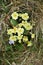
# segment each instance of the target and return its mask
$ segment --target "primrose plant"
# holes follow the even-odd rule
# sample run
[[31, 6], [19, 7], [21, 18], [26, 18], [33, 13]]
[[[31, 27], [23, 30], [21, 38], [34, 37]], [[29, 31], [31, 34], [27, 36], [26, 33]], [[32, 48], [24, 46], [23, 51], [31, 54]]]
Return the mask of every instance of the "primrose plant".
[[9, 36], [9, 42], [10, 46], [11, 44], [15, 45], [14, 44], [16, 45], [17, 41], [19, 43], [26, 44], [28, 46], [32, 46], [32, 39], [34, 39], [35, 35], [35, 34], [30, 31], [33, 29], [33, 25], [32, 25], [30, 21], [29, 23], [29, 17], [28, 13], [21, 13], [13, 12], [11, 15], [10, 23], [12, 24], [12, 28], [7, 29], [7, 33]]

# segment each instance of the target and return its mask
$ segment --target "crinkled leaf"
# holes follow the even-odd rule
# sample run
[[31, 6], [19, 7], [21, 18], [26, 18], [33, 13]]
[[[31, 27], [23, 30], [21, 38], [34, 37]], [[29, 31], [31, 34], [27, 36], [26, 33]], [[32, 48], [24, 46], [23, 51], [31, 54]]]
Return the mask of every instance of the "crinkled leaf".
[[13, 26], [16, 26], [18, 23], [16, 20], [12, 19], [10, 21]]

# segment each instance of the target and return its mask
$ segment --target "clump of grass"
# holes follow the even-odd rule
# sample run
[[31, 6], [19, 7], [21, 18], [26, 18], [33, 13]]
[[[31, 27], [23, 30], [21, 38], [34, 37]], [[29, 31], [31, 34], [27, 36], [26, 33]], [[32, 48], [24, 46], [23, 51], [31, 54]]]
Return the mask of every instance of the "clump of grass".
[[[6, 32], [6, 28], [8, 27], [9, 28], [9, 25], [10, 25], [10, 27], [12, 27], [11, 24], [9, 23], [9, 18], [8, 18], [8, 15], [10, 17], [10, 14], [11, 14], [12, 10], [13, 9], [13, 12], [15, 9], [13, 9], [14, 8], [14, 6], [16, 6], [16, 5], [14, 5], [14, 3], [17, 4], [16, 1], [11, 0], [13, 1], [9, 0], [7, 1], [7, 0], [2, 0], [0, 1], [0, 7], [1, 7], [0, 14], [2, 15], [0, 17], [1, 17], [0, 22], [1, 25], [0, 25], [0, 65], [11, 65], [12, 64], [12, 62], [15, 62], [15, 65], [17, 63], [17, 65], [19, 64], [20, 65], [22, 64], [22, 65], [25, 65], [25, 64], [28, 65], [29, 64], [29, 65], [35, 65], [35, 64], [38, 65], [39, 64], [39, 65], [41, 64], [41, 65], [43, 65], [43, 63], [42, 63], [43, 60], [42, 58], [43, 58], [43, 38], [42, 38], [42, 32], [41, 31], [38, 32], [39, 35], [38, 35], [37, 41], [34, 42], [34, 45], [32, 47], [28, 47], [28, 48], [23, 47], [19, 49], [19, 46], [18, 47], [17, 46], [14, 48], [13, 44], [12, 46], [8, 44], [8, 38], [10, 37], [6, 34], [7, 32]], [[20, 12], [23, 10], [25, 12], [26, 11], [28, 12], [27, 10], [28, 10], [28, 6], [30, 6], [30, 9], [29, 10], [31, 11], [29, 12], [30, 18], [31, 20], [35, 20], [35, 22], [38, 21], [41, 15], [38, 16], [38, 15], [34, 15], [37, 14], [37, 12], [38, 11], [36, 7], [38, 7], [36, 5], [35, 6], [33, 5], [33, 7], [31, 7], [31, 5], [32, 3], [34, 4], [33, 2], [30, 2], [31, 4], [27, 6], [27, 9], [25, 8], [25, 6], [21, 4], [21, 2], [20, 1], [18, 1], [18, 6], [20, 6], [21, 9], [20, 9]], [[17, 7], [17, 8], [15, 7], [17, 11], [17, 8], [18, 8], [19, 11], [19, 8]], [[33, 32], [37, 32], [38, 30], [37, 31], [35, 30]], [[37, 28], [37, 25], [36, 25], [36, 28]], [[37, 16], [39, 17], [38, 19]], [[34, 7], [36, 8], [34, 9]], [[31, 14], [33, 15], [31, 16]], [[21, 52], [20, 50], [22, 50]], [[28, 5], [28, 2], [27, 2]], [[23, 3], [23, 1], [22, 2]], [[11, 4], [11, 3], [13, 3]], [[13, 8], [11, 9], [11, 8]], [[24, 9], [26, 9], [24, 10]], [[35, 17], [33, 18], [33, 17]], [[6, 18], [6, 20], [5, 19]], [[6, 22], [6, 21], [8, 21]], [[37, 35], [36, 36], [37, 37]], [[39, 60], [37, 61], [37, 60]], [[34, 1], [35, 2], [35, 1]], [[25, 3], [24, 3], [25, 4]], [[22, 6], [23, 6], [23, 7]], [[24, 8], [23, 7], [24, 7]], [[32, 9], [31, 8], [32, 8]], [[34, 10], [33, 10], [34, 9]], [[33, 10], [33, 11], [32, 10]], [[37, 10], [37, 11], [36, 10]], [[33, 14], [32, 13], [33, 13]], [[7, 23], [8, 22], [8, 23]], [[39, 22], [38, 22], [39, 23]], [[35, 29], [35, 28], [34, 28]], [[36, 40], [36, 39], [35, 39]], [[18, 50], [19, 50], [19, 51]], [[27, 63], [27, 64], [26, 63]], [[36, 64], [37, 63], [37, 64]]]

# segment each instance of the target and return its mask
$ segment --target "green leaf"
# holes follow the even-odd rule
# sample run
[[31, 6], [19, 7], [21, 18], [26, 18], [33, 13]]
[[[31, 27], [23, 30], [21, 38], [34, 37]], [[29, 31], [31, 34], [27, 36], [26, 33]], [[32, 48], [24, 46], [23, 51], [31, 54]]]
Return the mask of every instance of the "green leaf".
[[13, 26], [16, 26], [18, 23], [16, 20], [12, 19], [10, 21]]
[[7, 45], [5, 48], [6, 51], [8, 51], [12, 49], [12, 46], [11, 45]]
[[21, 43], [19, 43], [15, 45], [16, 50], [21, 51], [25, 50], [24, 49], [24, 45]]

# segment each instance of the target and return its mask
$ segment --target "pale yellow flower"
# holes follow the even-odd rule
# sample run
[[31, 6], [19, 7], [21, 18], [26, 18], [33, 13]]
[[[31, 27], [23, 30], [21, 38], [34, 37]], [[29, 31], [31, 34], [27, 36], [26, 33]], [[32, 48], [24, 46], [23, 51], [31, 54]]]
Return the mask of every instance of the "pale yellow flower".
[[21, 22], [19, 26], [22, 27], [22, 26], [27, 30], [31, 30], [33, 28], [31, 24], [26, 21], [22, 21], [22, 24]]
[[28, 41], [27, 44], [27, 46], [32, 46], [32, 42], [30, 41]]
[[27, 30], [31, 30], [33, 28], [32, 25], [28, 24], [28, 26], [26, 23], [25, 28]]
[[31, 38], [35, 38], [35, 34], [31, 34]]
[[27, 25], [27, 21], [21, 21], [23, 22], [19, 24], [19, 27], [25, 26], [26, 23]]
[[23, 26], [21, 22], [20, 24], [17, 25], [20, 27], [22, 27]]
[[16, 37], [18, 38], [16, 39], [21, 40], [23, 36], [23, 35], [21, 35]]
[[23, 37], [23, 42], [27, 42], [28, 41], [28, 37], [26, 36]]
[[18, 28], [17, 32], [19, 36], [20, 35], [24, 33], [24, 29], [22, 28]]
[[16, 35], [17, 29], [17, 27], [14, 27], [14, 32]]
[[21, 42], [22, 37], [23, 39], [23, 35], [19, 35], [21, 36], [17, 36], [17, 38], [19, 42], [20, 44]]
[[22, 25], [26, 28], [30, 26], [30, 25], [31, 24], [26, 21], [22, 21]]
[[8, 35], [12, 35], [10, 34], [14, 33], [14, 29], [8, 29], [7, 32]]
[[22, 25], [24, 26], [26, 30], [31, 30], [32, 29], [32, 25], [26, 21], [22, 21]]
[[28, 14], [27, 13], [23, 13], [25, 14], [22, 14], [22, 19], [24, 20], [28, 20], [29, 18]]
[[13, 12], [11, 16], [12, 16], [12, 18], [16, 20], [17, 18], [18, 20], [18, 13], [17, 12]]
[[21, 43], [21, 40], [17, 41], [20, 43]]
[[15, 36], [10, 36], [9, 40], [16, 41], [17, 39], [17, 37]]

